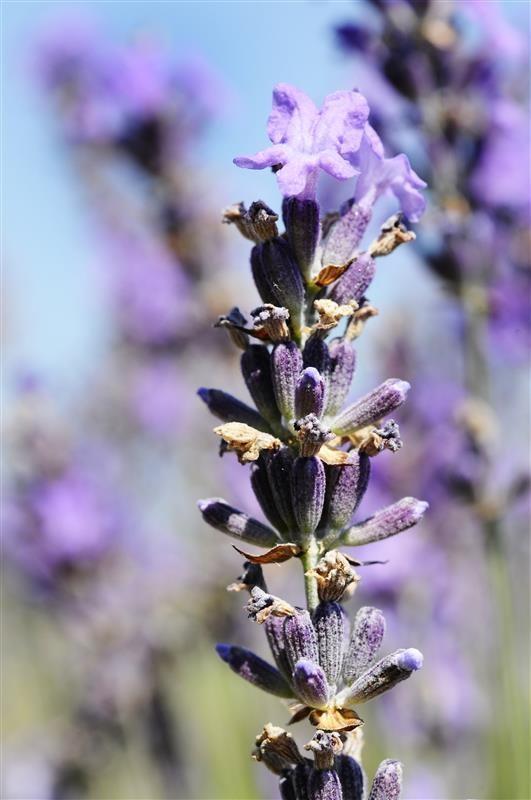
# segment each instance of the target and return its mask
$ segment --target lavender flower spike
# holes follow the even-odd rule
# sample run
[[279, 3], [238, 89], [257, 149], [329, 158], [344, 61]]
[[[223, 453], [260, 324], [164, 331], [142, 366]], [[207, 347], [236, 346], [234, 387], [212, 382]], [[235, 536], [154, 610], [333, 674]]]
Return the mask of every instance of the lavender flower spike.
[[368, 103], [358, 91], [339, 91], [327, 96], [320, 112], [305, 93], [287, 84], [278, 84], [273, 91], [273, 108], [268, 121], [268, 134], [273, 146], [252, 156], [235, 158], [234, 162], [237, 166], [250, 169], [260, 169], [281, 165], [276, 174], [280, 190], [285, 197], [315, 200], [318, 171], [321, 169], [340, 181], [351, 178], [358, 172], [349, 160], [360, 147], [369, 112]]
[[396, 409], [403, 404], [411, 387], [407, 381], [396, 379], [388, 379], [374, 390], [361, 398], [338, 415], [331, 425], [333, 431], [339, 435], [344, 436], [351, 434], [360, 428], [376, 422]]
[[368, 800], [400, 800], [401, 789], [402, 785], [402, 764], [397, 760], [386, 759], [380, 763], [374, 778], [370, 794]]
[[341, 535], [339, 541], [345, 546], [356, 546], [378, 541], [395, 535], [410, 528], [419, 522], [428, 508], [429, 504], [411, 497], [407, 497], [377, 512], [370, 518], [352, 527]]

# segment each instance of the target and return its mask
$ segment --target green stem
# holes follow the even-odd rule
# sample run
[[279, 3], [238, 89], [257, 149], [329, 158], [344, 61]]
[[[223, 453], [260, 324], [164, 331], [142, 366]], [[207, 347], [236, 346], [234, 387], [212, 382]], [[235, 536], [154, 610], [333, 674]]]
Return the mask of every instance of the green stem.
[[313, 535], [301, 557], [301, 561], [304, 572], [304, 582], [307, 606], [310, 613], [314, 611], [319, 602], [317, 587], [317, 581], [313, 576], [309, 576], [307, 572], [315, 568], [317, 564], [319, 555], [317, 541]]

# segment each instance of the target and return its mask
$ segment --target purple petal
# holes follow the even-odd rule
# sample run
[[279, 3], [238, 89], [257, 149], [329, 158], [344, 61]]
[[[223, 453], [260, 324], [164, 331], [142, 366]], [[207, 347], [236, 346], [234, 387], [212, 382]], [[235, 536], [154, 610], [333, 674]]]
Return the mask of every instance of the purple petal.
[[273, 107], [268, 120], [267, 129], [268, 136], [274, 144], [283, 143], [288, 143], [299, 149], [307, 149], [311, 143], [312, 129], [318, 114], [318, 110], [314, 103], [304, 92], [289, 84], [280, 83], [276, 85], [273, 91]]
[[279, 164], [285, 164], [291, 153], [291, 148], [281, 145], [266, 148], [266, 149], [258, 152], [253, 156], [243, 156], [234, 158], [233, 162], [236, 166], [249, 169], [258, 170], [273, 166]]

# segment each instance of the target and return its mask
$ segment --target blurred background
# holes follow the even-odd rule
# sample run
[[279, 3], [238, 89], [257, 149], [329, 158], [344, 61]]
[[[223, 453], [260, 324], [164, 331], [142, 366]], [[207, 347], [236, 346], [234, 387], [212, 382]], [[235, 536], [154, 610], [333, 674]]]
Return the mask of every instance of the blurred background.
[[[222, 209], [236, 201], [262, 199], [278, 211], [279, 199], [271, 174], [237, 170], [231, 158], [263, 148], [272, 86], [281, 80], [301, 87], [318, 103], [332, 90], [357, 86], [366, 96], [389, 155], [405, 151], [428, 184], [428, 207], [413, 245], [398, 250], [378, 273], [369, 298], [380, 311], [360, 342], [353, 396], [390, 376], [408, 379], [414, 388], [400, 418], [404, 449], [378, 457], [360, 519], [406, 494], [430, 501], [430, 513], [419, 528], [355, 554], [389, 561], [366, 570], [351, 606], [379, 604], [388, 618], [388, 646], [417, 646], [426, 654], [425, 667], [413, 682], [366, 709], [364, 764], [370, 775], [384, 756], [405, 761], [405, 800], [525, 800], [530, 797], [528, 705], [529, 643], [529, 421], [528, 398], [531, 282], [529, 223], [529, 3], [486, 0], [359, 0], [355, 2], [159, 2], [5, 2], [3, 10], [3, 398], [2, 573], [3, 599], [3, 796], [8, 800], [275, 798], [275, 782], [249, 758], [255, 736], [266, 721], [284, 725], [288, 710], [235, 679], [212, 651], [215, 641], [233, 641], [265, 653], [265, 643], [242, 609], [244, 598], [225, 590], [242, 568], [229, 542], [205, 527], [196, 510], [196, 498], [214, 494], [259, 517], [244, 467], [218, 457], [210, 416], [195, 393], [200, 385], [225, 388], [247, 401], [236, 352], [213, 322], [235, 304], [246, 310], [256, 306], [245, 241], [220, 223]], [[297, 565], [267, 568], [270, 589], [296, 603]], [[322, 206], [331, 211], [347, 194], [328, 184], [322, 186]], [[395, 209], [381, 206], [376, 227]]]

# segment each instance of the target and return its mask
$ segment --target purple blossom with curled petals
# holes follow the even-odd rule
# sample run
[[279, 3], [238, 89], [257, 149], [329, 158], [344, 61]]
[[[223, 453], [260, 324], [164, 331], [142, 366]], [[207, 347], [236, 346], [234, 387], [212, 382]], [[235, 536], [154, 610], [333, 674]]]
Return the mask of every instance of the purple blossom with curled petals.
[[273, 91], [273, 109], [269, 117], [267, 131], [273, 146], [252, 156], [235, 158], [234, 163], [238, 166], [250, 169], [262, 169], [266, 167], [279, 167], [276, 171], [280, 191], [286, 197], [297, 197], [301, 199], [315, 199], [318, 173], [321, 169], [340, 181], [354, 177], [358, 172], [350, 161], [360, 146], [369, 111], [367, 100], [357, 91], [339, 91], [327, 96], [320, 111], [305, 93], [288, 84], [278, 84]]

